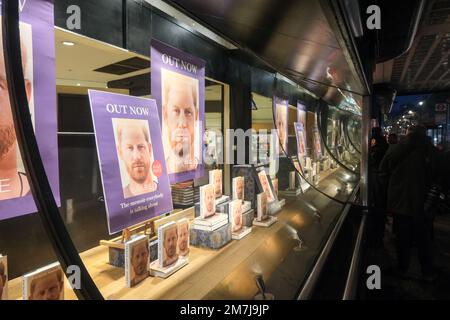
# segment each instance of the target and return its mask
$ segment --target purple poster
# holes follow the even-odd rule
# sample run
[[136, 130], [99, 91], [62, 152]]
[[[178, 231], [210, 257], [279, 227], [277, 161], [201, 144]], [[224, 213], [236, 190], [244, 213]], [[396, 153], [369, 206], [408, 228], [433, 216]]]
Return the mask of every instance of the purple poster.
[[303, 125], [303, 127], [306, 131], [306, 106], [300, 101], [298, 101], [297, 104], [297, 122]]
[[161, 121], [163, 147], [170, 180], [172, 184], [202, 177], [204, 174], [203, 153], [204, 113], [205, 107], [204, 103], [205, 77], [205, 62], [198, 58], [194, 57], [153, 39], [151, 45], [151, 89], [152, 97], [156, 100]]
[[[287, 154], [288, 138], [288, 99], [282, 99], [278, 97], [274, 96], [273, 99], [273, 108], [275, 116], [275, 123], [280, 145], [282, 148], [280, 148], [280, 155], [284, 155]], [[282, 149], [286, 152], [283, 153]]]
[[[20, 14], [21, 56], [24, 71], [26, 91], [31, 115], [42, 160], [56, 201], [60, 205], [58, 170], [57, 128], [56, 111], [55, 58], [54, 35], [53, 1], [35, 0], [19, 0]], [[0, 220], [11, 218], [37, 211], [31, 192], [30, 187], [19, 150], [13, 122], [12, 114], [6, 81], [5, 64], [3, 53], [3, 43], [0, 36], [1, 45], [0, 50], [0, 78], [1, 84], [0, 97]]]
[[89, 96], [96, 138], [97, 150], [101, 171], [110, 234], [117, 232], [144, 221], [173, 210], [170, 186], [169, 182], [161, 137], [160, 123], [156, 103], [153, 99], [147, 99], [93, 90], [89, 90]]
[[298, 158], [300, 161], [304, 159], [303, 158], [307, 156], [307, 152], [306, 147], [307, 149], [306, 138], [306, 132], [304, 128], [302, 123], [295, 122], [294, 125], [296, 134], [297, 144], [297, 152]]

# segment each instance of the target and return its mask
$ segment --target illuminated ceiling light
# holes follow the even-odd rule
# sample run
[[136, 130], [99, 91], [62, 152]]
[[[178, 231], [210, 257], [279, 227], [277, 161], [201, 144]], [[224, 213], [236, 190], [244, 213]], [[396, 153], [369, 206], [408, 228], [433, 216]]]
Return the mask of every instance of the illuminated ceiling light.
[[81, 86], [81, 84], [79, 83], [77, 83], [77, 86]]
[[424, 103], [424, 101], [420, 101], [419, 104], [419, 106], [422, 106]]
[[74, 42], [68, 41], [62, 41], [62, 44], [66, 46], [73, 46], [76, 44]]

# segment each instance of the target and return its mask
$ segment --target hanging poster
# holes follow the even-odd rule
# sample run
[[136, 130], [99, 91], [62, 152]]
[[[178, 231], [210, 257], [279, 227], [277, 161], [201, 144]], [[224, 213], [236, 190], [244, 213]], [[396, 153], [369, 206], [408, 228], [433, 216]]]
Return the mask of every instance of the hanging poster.
[[297, 103], [297, 122], [303, 125], [303, 127], [306, 131], [306, 105], [299, 101]]
[[319, 130], [317, 127], [314, 127], [312, 131], [313, 135], [313, 139], [314, 155], [316, 160], [320, 160], [322, 157], [322, 149]]
[[205, 104], [204, 100], [205, 82], [205, 62], [197, 58], [152, 39], [151, 46], [151, 94], [156, 100], [161, 121], [163, 146], [170, 180], [172, 184], [202, 177], [204, 175], [203, 150], [204, 116]]
[[303, 158], [307, 156], [306, 132], [304, 127], [301, 123], [296, 122], [294, 125], [295, 130], [296, 134], [297, 144], [297, 151], [298, 159], [305, 159]]
[[[20, 1], [20, 16], [21, 54], [25, 80], [25, 87], [31, 116], [40, 153], [56, 202], [60, 205], [58, 173], [58, 158], [56, 102], [54, 28], [53, 1], [34, 0]], [[2, 29], [0, 24], [0, 79], [1, 85], [0, 96], [0, 220], [11, 218], [37, 211], [31, 192], [29, 182], [25, 171], [16, 136], [6, 80], [6, 74], [1, 35]]]
[[118, 94], [89, 90], [89, 95], [96, 139], [108, 220], [109, 231], [111, 234], [159, 215], [167, 213], [173, 210], [171, 192], [160, 133], [160, 123], [155, 100], [141, 98]]
[[276, 128], [279, 140], [280, 148], [279, 154], [283, 156], [287, 155], [288, 139], [288, 100], [284, 99], [274, 96], [273, 99], [273, 108], [275, 116], [275, 128]]

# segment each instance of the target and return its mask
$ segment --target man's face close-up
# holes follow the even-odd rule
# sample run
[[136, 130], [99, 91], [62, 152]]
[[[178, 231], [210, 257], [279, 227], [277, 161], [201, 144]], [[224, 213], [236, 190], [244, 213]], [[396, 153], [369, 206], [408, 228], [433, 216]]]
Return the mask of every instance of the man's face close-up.
[[195, 135], [195, 123], [197, 115], [194, 98], [191, 87], [189, 86], [178, 84], [174, 81], [171, 86], [167, 99], [167, 104], [165, 107], [165, 118], [171, 150], [179, 157], [188, 157], [194, 149]]
[[144, 183], [148, 177], [151, 165], [150, 161], [151, 157], [151, 145], [146, 140], [141, 127], [137, 126], [127, 126], [122, 129], [122, 134], [119, 153], [126, 167], [126, 169], [131, 179], [140, 184]]
[[167, 230], [166, 229], [164, 240], [164, 247], [168, 258], [175, 256], [176, 252], [178, 237], [177, 233], [177, 229], [178, 228], [174, 227]]
[[[16, 142], [16, 137], [13, 120], [9, 96], [9, 91], [7, 85], [6, 74], [4, 60], [3, 50], [0, 50], [0, 116], [0, 160], [9, 152]], [[25, 82], [26, 86], [26, 90], [28, 101], [31, 94], [31, 83], [27, 80]]]
[[55, 272], [50, 274], [45, 276], [36, 281], [35, 287], [30, 296], [30, 300], [59, 300], [62, 287], [62, 283], [58, 281], [58, 278]]
[[137, 276], [141, 276], [145, 274], [147, 271], [148, 262], [149, 254], [148, 248], [146, 242], [142, 242], [133, 247], [132, 257], [132, 261], [131, 261], [133, 268], [134, 272]]
[[285, 133], [286, 127], [286, 108], [282, 106], [278, 106], [276, 112], [276, 121], [278, 133], [281, 144], [285, 147], [286, 135], [286, 131]]
[[210, 213], [214, 211], [214, 199], [215, 197], [212, 188], [208, 188], [205, 193], [206, 208], [207, 208], [208, 213]]
[[189, 231], [188, 224], [185, 224], [181, 226], [179, 230], [179, 249], [180, 251], [184, 251], [187, 249], [188, 245]]

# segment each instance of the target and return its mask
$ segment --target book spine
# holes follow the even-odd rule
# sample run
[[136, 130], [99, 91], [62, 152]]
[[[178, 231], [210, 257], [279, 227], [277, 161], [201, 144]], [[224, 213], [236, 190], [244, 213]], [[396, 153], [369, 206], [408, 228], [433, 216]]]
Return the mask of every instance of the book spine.
[[126, 287], [130, 288], [131, 286], [131, 263], [130, 250], [131, 248], [128, 242], [125, 245], [125, 275]]

